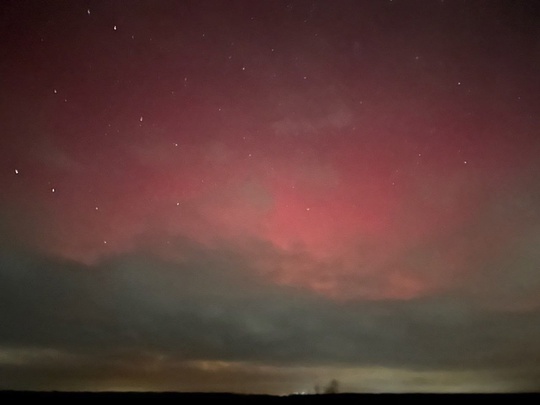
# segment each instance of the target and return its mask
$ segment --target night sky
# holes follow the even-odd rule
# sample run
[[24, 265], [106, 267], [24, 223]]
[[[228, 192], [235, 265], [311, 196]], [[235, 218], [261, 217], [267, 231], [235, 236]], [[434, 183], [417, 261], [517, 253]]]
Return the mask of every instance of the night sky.
[[337, 378], [343, 391], [374, 392], [427, 391], [527, 391], [540, 389], [540, 8], [537, 1], [418, 0], [160, 1], [4, 1], [0, 5], [0, 389], [226, 391], [268, 393], [311, 392]]

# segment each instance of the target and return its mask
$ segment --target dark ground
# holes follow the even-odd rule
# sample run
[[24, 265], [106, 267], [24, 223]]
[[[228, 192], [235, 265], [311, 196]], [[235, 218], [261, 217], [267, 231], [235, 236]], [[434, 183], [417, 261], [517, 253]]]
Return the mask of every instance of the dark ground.
[[366, 404], [392, 403], [406, 401], [413, 404], [431, 404], [450, 403], [455, 404], [464, 401], [487, 401], [500, 399], [512, 403], [540, 403], [540, 393], [534, 394], [346, 394], [324, 395], [295, 395], [285, 396], [224, 394], [218, 393], [149, 393], [127, 392], [33, 392], [11, 391], [0, 391], [0, 403], [13, 403], [10, 401], [31, 401], [31, 403], [39, 403], [35, 401], [66, 401], [78, 403], [82, 401], [94, 402], [117, 401], [126, 401], [130, 403], [140, 401], [152, 403], [161, 401], [171, 403], [190, 403], [206, 401], [213, 403], [255, 403], [259, 404], [286, 403], [336, 403], [337, 401]]

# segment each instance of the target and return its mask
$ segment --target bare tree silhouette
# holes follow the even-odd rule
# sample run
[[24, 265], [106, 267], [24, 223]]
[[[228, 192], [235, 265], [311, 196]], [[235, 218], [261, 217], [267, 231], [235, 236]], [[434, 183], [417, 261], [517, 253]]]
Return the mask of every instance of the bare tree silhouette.
[[335, 379], [334, 379], [330, 381], [330, 382], [324, 389], [324, 394], [337, 394], [339, 391], [339, 382]]

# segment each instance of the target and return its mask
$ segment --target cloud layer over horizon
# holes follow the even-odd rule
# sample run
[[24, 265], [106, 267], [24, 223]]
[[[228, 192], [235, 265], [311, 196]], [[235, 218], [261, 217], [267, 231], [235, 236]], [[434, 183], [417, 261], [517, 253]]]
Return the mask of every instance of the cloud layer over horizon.
[[[291, 287], [280, 287], [257, 278], [244, 260], [229, 251], [211, 251], [190, 245], [191, 256], [179, 264], [147, 254], [129, 254], [113, 257], [90, 266], [14, 250], [2, 249], [0, 268], [1, 324], [0, 372], [3, 388], [34, 389], [144, 389], [186, 390], [201, 389], [263, 392], [312, 391], [314, 386], [337, 377], [348, 390], [382, 391], [425, 390], [479, 390], [512, 391], [537, 390], [540, 333], [539, 308], [494, 308], [491, 301], [482, 302], [466, 292], [409, 300], [348, 301], [340, 302]], [[470, 378], [475, 373], [484, 377], [479, 381]], [[382, 375], [381, 381], [374, 380], [373, 376]], [[491, 284], [507, 282], [503, 278]], [[395, 382], [393, 374], [401, 376]]]

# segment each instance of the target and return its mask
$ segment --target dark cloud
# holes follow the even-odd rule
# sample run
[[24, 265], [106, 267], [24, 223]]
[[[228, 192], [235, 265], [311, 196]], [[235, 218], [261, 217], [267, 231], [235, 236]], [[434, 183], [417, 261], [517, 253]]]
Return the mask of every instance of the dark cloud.
[[179, 251], [189, 251], [182, 262], [159, 259], [149, 254], [128, 254], [109, 258], [89, 267], [21, 250], [3, 248], [0, 257], [0, 371], [5, 388], [22, 387], [79, 388], [91, 381], [100, 381], [96, 386], [125, 386], [148, 378], [149, 388], [180, 387], [206, 375], [210, 386], [239, 388], [238, 381], [261, 378], [253, 387], [267, 388], [269, 374], [281, 381], [302, 381], [317, 378], [316, 370], [333, 367], [356, 368], [382, 367], [421, 373], [427, 371], [456, 373], [496, 371], [501, 375], [519, 376], [517, 390], [535, 382], [540, 361], [540, 313], [539, 307], [527, 310], [481, 309], [468, 298], [459, 294], [405, 301], [334, 301], [290, 287], [279, 287], [256, 276], [244, 259], [229, 251], [210, 250], [185, 241], [177, 243]]

